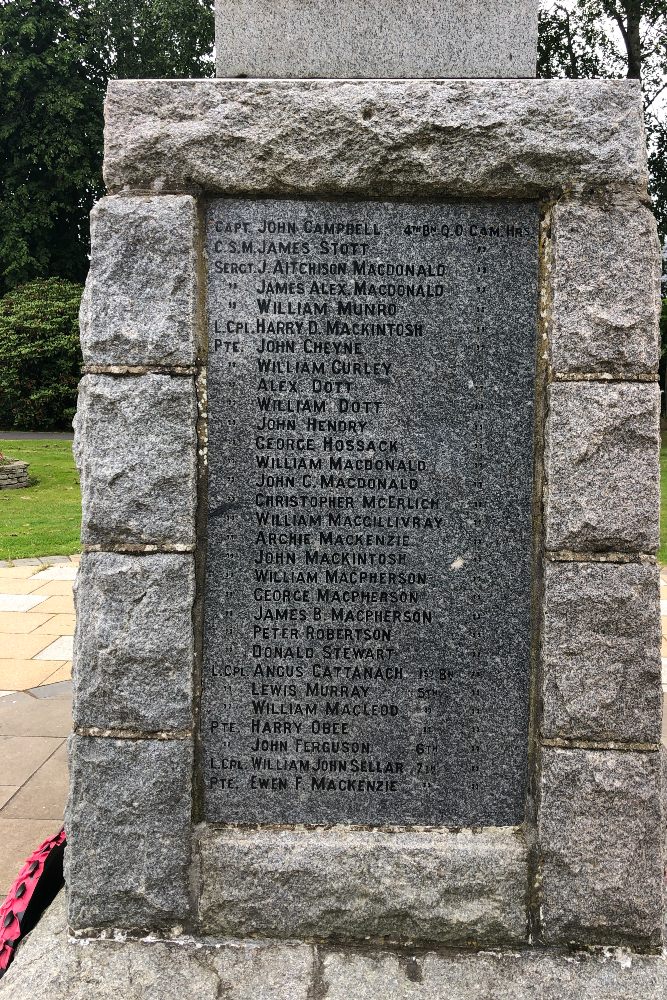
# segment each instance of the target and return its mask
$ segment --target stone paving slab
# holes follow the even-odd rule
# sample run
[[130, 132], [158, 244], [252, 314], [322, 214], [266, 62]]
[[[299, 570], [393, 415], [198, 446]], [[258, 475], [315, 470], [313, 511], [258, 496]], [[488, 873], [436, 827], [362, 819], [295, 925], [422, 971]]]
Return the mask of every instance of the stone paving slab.
[[62, 824], [67, 791], [66, 738], [71, 729], [71, 665], [74, 622], [72, 587], [79, 557], [47, 557], [0, 566], [0, 751], [4, 752], [0, 789], [0, 897], [6, 892], [25, 858], [46, 837], [57, 832]]
[[11, 692], [0, 701], [0, 735], [30, 737], [34, 736], [67, 738], [71, 730], [70, 684], [65, 688], [58, 684], [59, 696], [55, 699], [41, 699], [36, 695], [57, 688], [53, 685], [27, 692]]
[[0, 813], [0, 819], [53, 820], [55, 829], [62, 820], [64, 803], [67, 797], [67, 752], [66, 741], [62, 741], [51, 755], [31, 777], [31, 779], [23, 784], [6, 804]]

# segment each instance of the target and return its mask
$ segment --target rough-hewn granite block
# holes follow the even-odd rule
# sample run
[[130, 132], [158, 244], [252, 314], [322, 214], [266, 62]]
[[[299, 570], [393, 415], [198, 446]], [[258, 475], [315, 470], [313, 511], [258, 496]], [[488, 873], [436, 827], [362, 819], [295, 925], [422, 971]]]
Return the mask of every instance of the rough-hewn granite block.
[[547, 563], [544, 594], [543, 673], [543, 716], [541, 728], [543, 736], [635, 742], [659, 742], [661, 722], [661, 688], [659, 571], [657, 566], [633, 564], [587, 563], [559, 563]]
[[201, 839], [201, 928], [204, 933], [220, 935], [357, 941], [376, 940], [498, 944], [526, 940], [527, 851], [522, 836], [513, 829], [487, 829], [479, 833], [438, 831], [405, 833], [359, 832], [341, 826], [327, 829], [204, 830]]
[[625, 950], [609, 953], [572, 953], [539, 948], [484, 951], [445, 949], [441, 951], [321, 948], [308, 944], [280, 944], [245, 940], [206, 945], [133, 940], [100, 941], [88, 940], [85, 945], [68, 942], [64, 902], [62, 893], [22, 944], [2, 983], [12, 1000], [185, 1000], [382, 1000], [619, 1000], [663, 1000], [667, 992], [667, 962], [663, 955], [629, 955]]
[[188, 913], [188, 868], [190, 848], [192, 749], [190, 740], [162, 741], [94, 738], [70, 736], [70, 796], [67, 811], [67, 875], [69, 924], [76, 929], [99, 927], [140, 928], [170, 927], [182, 921]]
[[659, 542], [659, 486], [658, 463], [659, 433], [659, 390], [656, 383], [606, 384], [580, 382], [555, 384], [550, 388], [546, 448], [546, 548], [586, 551], [655, 551]]
[[195, 536], [194, 522], [196, 499], [196, 431], [197, 405], [193, 378], [152, 375], [137, 377], [85, 376], [80, 385], [78, 406], [75, 422], [75, 454], [81, 477], [82, 495], [82, 542], [89, 544], [110, 544], [165, 543], [193, 545]]
[[544, 937], [548, 944], [597, 944], [658, 949], [662, 942], [663, 850], [664, 834], [660, 795], [660, 753], [544, 749], [542, 758], [541, 799], [539, 830], [541, 865], [541, 908]]
[[198, 220], [196, 202], [191, 196], [104, 198], [93, 208], [91, 215], [91, 262], [80, 311], [81, 344], [85, 363], [97, 365], [189, 365], [195, 363], [197, 352], [197, 242]]
[[551, 363], [557, 372], [611, 373], [615, 375], [646, 374], [657, 370], [659, 349], [658, 322], [660, 311], [661, 256], [655, 220], [651, 212], [640, 203], [624, 206], [566, 201], [555, 207], [553, 215], [554, 257], [552, 278], [554, 291], [551, 342]]
[[194, 557], [187, 555], [127, 555], [107, 553], [83, 554], [75, 586], [77, 621], [74, 658], [74, 721], [77, 726], [154, 731], [187, 729], [192, 726], [192, 684], [194, 649], [192, 619], [192, 607], [195, 594]]
[[112, 192], [129, 187], [162, 191], [204, 190], [224, 194], [279, 194], [416, 197], [426, 196], [529, 197], [602, 186], [646, 194], [647, 172], [641, 92], [637, 81], [561, 80], [351, 81], [111, 80], [106, 101], [105, 181]]
[[538, 0], [511, 0], [500, 7], [495, 0], [469, 0], [463, 5], [457, 0], [441, 0], [427, 4], [406, 4], [401, 0], [309, 0], [216, 0], [216, 47], [217, 75], [221, 77], [250, 77], [401, 78], [536, 77]]

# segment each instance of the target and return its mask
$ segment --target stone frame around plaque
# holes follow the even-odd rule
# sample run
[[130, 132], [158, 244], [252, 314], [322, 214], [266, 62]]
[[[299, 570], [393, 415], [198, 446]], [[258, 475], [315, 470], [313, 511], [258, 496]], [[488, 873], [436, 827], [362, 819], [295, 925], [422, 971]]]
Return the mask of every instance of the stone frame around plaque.
[[[69, 923], [75, 935], [152, 934], [485, 946], [632, 944], [639, 950], [660, 950], [663, 925], [658, 546], [658, 327], [660, 265], [655, 223], [649, 209], [640, 91], [634, 81], [113, 81], [107, 97], [105, 179], [110, 194], [93, 209], [91, 267], [81, 310], [84, 373], [76, 422], [76, 450], [83, 490], [82, 566], [76, 586], [75, 693], [67, 856]], [[203, 207], [208, 197], [224, 196], [452, 199], [535, 198], [541, 205], [540, 303], [535, 454], [532, 714], [527, 819], [520, 827], [474, 829], [242, 826], [203, 823], [196, 734], [201, 666], [204, 511], [206, 490], [206, 327]]]

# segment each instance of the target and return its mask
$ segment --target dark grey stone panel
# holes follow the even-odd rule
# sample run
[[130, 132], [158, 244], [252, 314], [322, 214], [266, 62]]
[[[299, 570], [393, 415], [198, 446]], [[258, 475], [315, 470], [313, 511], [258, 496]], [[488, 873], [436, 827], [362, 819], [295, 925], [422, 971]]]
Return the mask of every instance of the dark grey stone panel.
[[171, 928], [187, 918], [189, 903], [188, 867], [190, 854], [192, 762], [191, 740], [118, 740], [75, 736], [70, 737], [70, 793], [66, 821], [67, 836], [66, 871], [69, 924], [74, 928], [114, 927], [133, 929]]
[[523, 821], [526, 774], [532, 533], [532, 465], [538, 209], [535, 203], [407, 204], [220, 200], [209, 209], [209, 499], [202, 763], [208, 819], [239, 821], [430, 823], [445, 825], [514, 825]]

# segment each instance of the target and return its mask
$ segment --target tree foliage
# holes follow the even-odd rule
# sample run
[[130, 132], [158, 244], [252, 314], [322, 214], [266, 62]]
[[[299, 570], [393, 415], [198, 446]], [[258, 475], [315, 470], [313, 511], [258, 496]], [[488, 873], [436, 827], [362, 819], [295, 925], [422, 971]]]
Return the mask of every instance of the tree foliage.
[[649, 162], [651, 173], [651, 190], [662, 235], [667, 237], [667, 81], [667, 0], [544, 0], [540, 13], [539, 34], [538, 75], [545, 77], [564, 77], [575, 78], [594, 77], [611, 78], [627, 76], [641, 81], [649, 146]]
[[102, 191], [103, 101], [108, 79], [119, 77], [174, 77], [210, 75], [214, 69], [210, 58], [213, 42], [213, 0], [0, 0], [0, 293], [35, 277], [55, 274], [78, 282], [84, 279], [88, 264], [88, 212]]
[[57, 430], [70, 428], [76, 405], [77, 386], [81, 373], [78, 314], [83, 286], [60, 278], [34, 280], [6, 294], [0, 301], [0, 426], [4, 429], [33, 430]]

